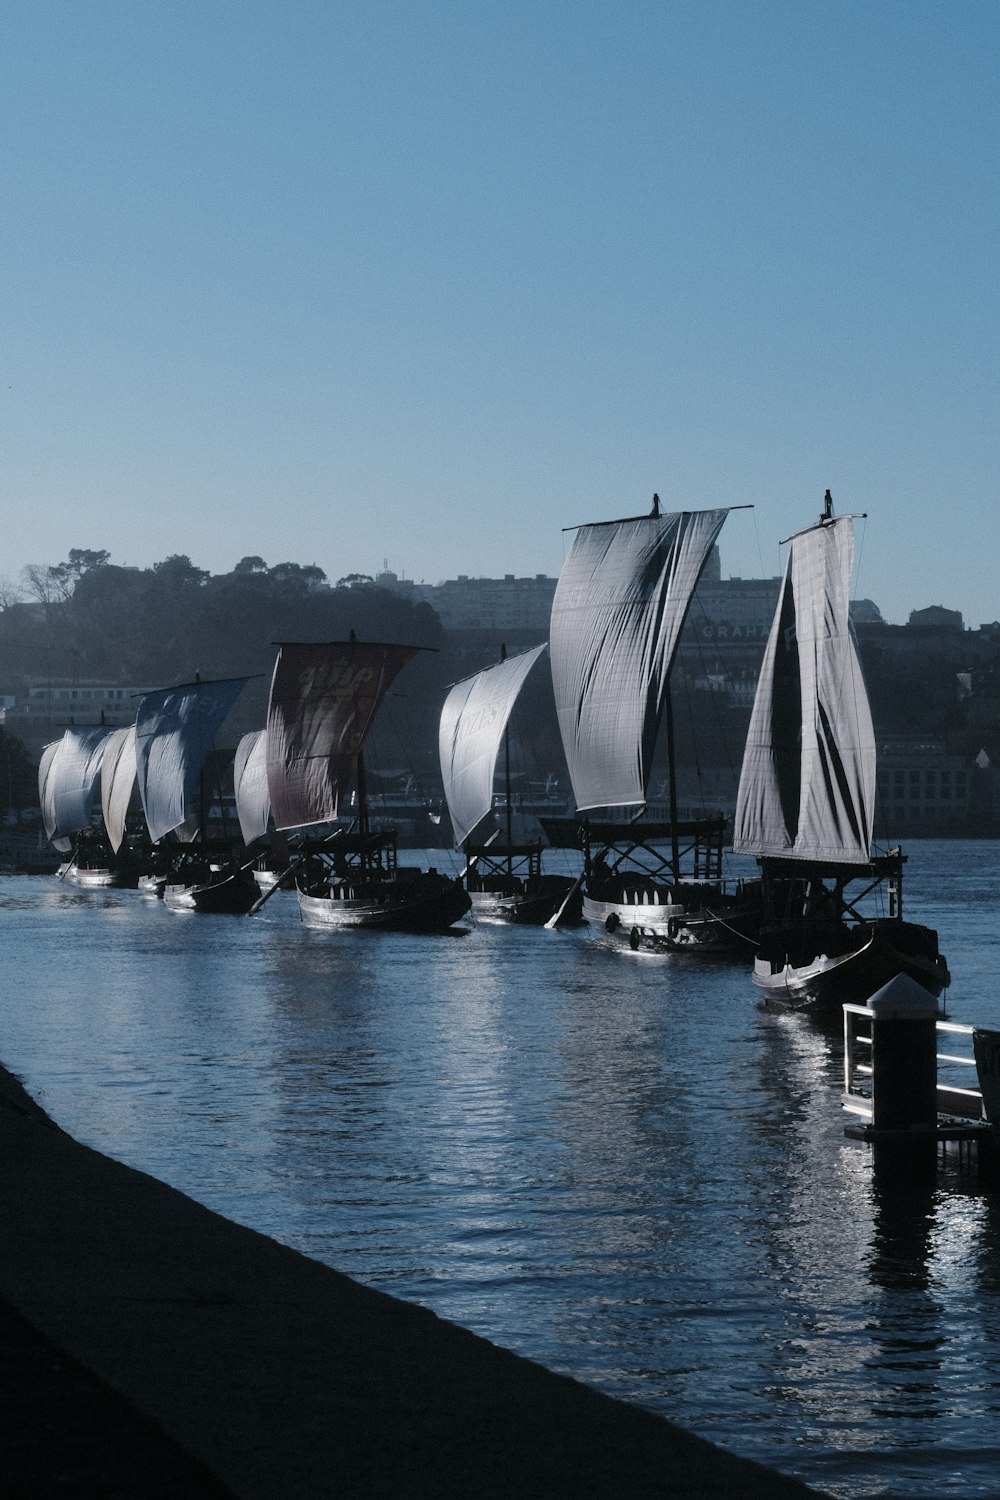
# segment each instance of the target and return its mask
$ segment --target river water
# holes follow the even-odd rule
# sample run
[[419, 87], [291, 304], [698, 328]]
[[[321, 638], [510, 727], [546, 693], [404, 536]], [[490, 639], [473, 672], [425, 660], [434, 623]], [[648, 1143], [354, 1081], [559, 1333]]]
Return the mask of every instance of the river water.
[[[612, 951], [582, 933], [484, 926], [449, 937], [315, 933], [300, 926], [294, 897], [281, 892], [253, 919], [174, 914], [132, 892], [80, 893], [48, 877], [0, 879], [5, 961], [0, 1056], [58, 1121], [81, 1140], [171, 1183], [206, 1204], [390, 1293], [419, 1302], [497, 1342], [664, 1415], [735, 1452], [770, 1464], [839, 1496], [1000, 1496], [1000, 1198], [953, 1162], [928, 1180], [874, 1169], [870, 1149], [843, 1136], [840, 1026], [760, 1010], [743, 964]], [[1000, 842], [916, 842], [908, 848], [908, 915], [937, 927], [953, 972], [949, 1018], [1000, 1027]]]

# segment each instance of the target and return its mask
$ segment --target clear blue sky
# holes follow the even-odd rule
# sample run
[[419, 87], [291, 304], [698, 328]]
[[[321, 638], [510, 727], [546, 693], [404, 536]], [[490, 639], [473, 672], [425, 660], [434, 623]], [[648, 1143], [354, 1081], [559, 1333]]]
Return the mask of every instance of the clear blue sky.
[[13, 0], [0, 11], [0, 230], [2, 574], [63, 559], [71, 547], [110, 548], [113, 562], [147, 565], [177, 551], [219, 573], [247, 554], [321, 565], [331, 577], [389, 567], [429, 583], [456, 574], [557, 573], [565, 525], [645, 509], [654, 488], [671, 508], [752, 502], [722, 533], [723, 574], [777, 573], [780, 539], [812, 519], [829, 485], [838, 510], [867, 511], [858, 587], [894, 621], [931, 602], [961, 609], [970, 625], [1000, 617], [998, 345], [999, 5], [996, 0], [636, 0], [468, 3], [338, 0]]

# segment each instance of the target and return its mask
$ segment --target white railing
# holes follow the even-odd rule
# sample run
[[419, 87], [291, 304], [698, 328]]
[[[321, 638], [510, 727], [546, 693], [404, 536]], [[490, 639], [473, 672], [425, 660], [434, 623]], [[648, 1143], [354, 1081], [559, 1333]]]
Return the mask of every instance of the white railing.
[[[866, 1005], [844, 1004], [844, 1088], [842, 1104], [845, 1111], [859, 1116], [870, 1123], [873, 1117], [871, 1083], [872, 1013]], [[938, 1112], [946, 1116], [977, 1120], [983, 1117], [982, 1091], [979, 1087], [963, 1087], [956, 1083], [939, 1081], [937, 1087]], [[938, 1020], [936, 1027], [940, 1047], [942, 1037], [949, 1035], [966, 1037], [971, 1052], [973, 1026]], [[938, 1050], [937, 1063], [961, 1069], [976, 1068], [975, 1057], [954, 1052]], [[860, 1030], [860, 1021], [863, 1017], [868, 1023], [867, 1030]]]

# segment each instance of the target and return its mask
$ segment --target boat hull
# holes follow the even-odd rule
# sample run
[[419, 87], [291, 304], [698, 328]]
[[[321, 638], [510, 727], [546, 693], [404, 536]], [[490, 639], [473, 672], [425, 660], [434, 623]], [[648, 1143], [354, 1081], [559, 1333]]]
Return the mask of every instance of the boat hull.
[[744, 957], [755, 947], [762, 914], [761, 893], [755, 883], [736, 895], [714, 892], [710, 899], [679, 902], [661, 897], [658, 891], [624, 892], [612, 898], [584, 893], [582, 907], [584, 919], [596, 935], [616, 946], [625, 946], [633, 951], [737, 954]]
[[912, 938], [923, 931], [908, 923], [884, 923], [860, 933], [858, 946], [849, 952], [836, 955], [822, 953], [805, 962], [794, 965], [760, 952], [755, 959], [752, 981], [768, 1006], [776, 1009], [837, 1008], [848, 1003], [864, 1004], [878, 990], [900, 974], [912, 978], [937, 999], [951, 981], [945, 960], [938, 953], [917, 951]]
[[561, 919], [562, 925], [578, 922], [582, 919], [581, 900], [578, 890], [573, 890], [579, 883], [568, 877], [543, 876], [537, 886], [515, 891], [489, 890], [471, 890], [472, 914], [480, 921], [526, 925], [544, 925], [563, 905], [570, 893], [574, 892]]
[[470, 909], [470, 898], [459, 882], [431, 872], [416, 872], [415, 877], [401, 880], [390, 878], [368, 882], [363, 886], [343, 886], [327, 893], [311, 894], [299, 887], [298, 895], [301, 919], [306, 926], [324, 930], [337, 929], [423, 931], [445, 931], [461, 919]]
[[162, 896], [168, 909], [179, 911], [195, 911], [207, 914], [247, 914], [260, 895], [259, 887], [249, 872], [241, 871], [216, 880], [186, 885], [166, 882]]
[[82, 889], [97, 889], [135, 887], [136, 882], [135, 876], [125, 871], [105, 868], [81, 868], [75, 865], [70, 865], [62, 877], [66, 882]]

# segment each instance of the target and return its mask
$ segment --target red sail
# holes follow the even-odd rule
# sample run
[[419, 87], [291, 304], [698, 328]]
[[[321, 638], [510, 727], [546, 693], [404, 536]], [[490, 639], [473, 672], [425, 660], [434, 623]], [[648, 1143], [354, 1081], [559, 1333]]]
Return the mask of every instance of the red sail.
[[340, 798], [353, 776], [363, 741], [383, 696], [396, 675], [421, 648], [347, 641], [323, 644], [282, 644], [276, 661], [269, 702], [267, 732], [267, 776], [275, 828], [285, 829], [325, 822], [337, 816]]

